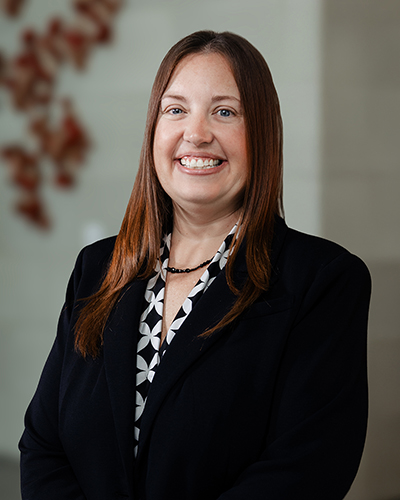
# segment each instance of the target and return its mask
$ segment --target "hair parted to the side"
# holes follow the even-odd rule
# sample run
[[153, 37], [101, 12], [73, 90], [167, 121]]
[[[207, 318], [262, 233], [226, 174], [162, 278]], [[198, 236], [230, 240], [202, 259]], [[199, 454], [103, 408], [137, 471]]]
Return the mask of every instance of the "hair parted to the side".
[[[83, 355], [96, 356], [102, 344], [104, 329], [108, 318], [124, 286], [135, 278], [149, 278], [157, 262], [162, 237], [172, 221], [172, 202], [161, 186], [156, 174], [153, 155], [154, 136], [160, 113], [160, 102], [176, 67], [187, 55], [198, 53], [217, 53], [225, 57], [232, 70], [240, 95], [245, 123], [248, 164], [248, 174], [243, 201], [241, 227], [234, 249], [227, 262], [226, 273], [229, 286], [238, 296], [233, 307], [218, 325], [212, 325], [202, 336], [208, 335], [233, 321], [268, 287], [271, 271], [270, 254], [275, 214], [283, 216], [282, 193], [282, 149], [283, 135], [279, 101], [269, 68], [263, 57], [251, 43], [238, 35], [228, 32], [199, 31], [187, 36], [174, 45], [165, 56], [156, 75], [150, 98], [144, 137], [137, 176], [106, 275], [97, 293], [87, 299], [75, 326], [75, 347]], [[244, 239], [246, 240], [246, 260], [249, 277], [243, 288], [238, 291], [233, 280], [233, 268], [237, 252]]]

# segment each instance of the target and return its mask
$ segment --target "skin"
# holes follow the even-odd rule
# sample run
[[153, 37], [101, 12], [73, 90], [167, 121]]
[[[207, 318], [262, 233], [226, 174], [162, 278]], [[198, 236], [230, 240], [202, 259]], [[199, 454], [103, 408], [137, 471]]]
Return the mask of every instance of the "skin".
[[[210, 53], [189, 55], [179, 63], [161, 100], [161, 111], [155, 132], [154, 147], [154, 158], [157, 175], [163, 188], [172, 200], [174, 209], [174, 224], [171, 243], [170, 266], [179, 267], [195, 267], [215, 254], [224, 239], [238, 219], [247, 175], [247, 161], [244, 118], [241, 107], [239, 91], [228, 63], [222, 55]], [[188, 274], [168, 274], [165, 293], [162, 342], [179, 308], [204, 271], [200, 269]], [[220, 164], [211, 168], [191, 168], [181, 164], [181, 158], [188, 160], [220, 160]]]

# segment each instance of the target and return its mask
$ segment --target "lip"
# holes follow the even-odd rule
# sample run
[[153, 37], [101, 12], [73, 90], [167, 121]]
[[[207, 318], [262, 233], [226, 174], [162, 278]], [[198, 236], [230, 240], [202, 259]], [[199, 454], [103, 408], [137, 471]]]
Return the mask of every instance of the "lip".
[[219, 155], [205, 152], [186, 152], [179, 154], [178, 156], [174, 159], [179, 160], [183, 158], [204, 159], [212, 159], [219, 160], [223, 161], [227, 159]]
[[217, 156], [199, 155], [193, 156], [193, 158], [200, 159], [205, 159], [203, 158], [212, 159], [216, 159], [221, 160], [221, 164], [216, 166], [205, 168], [191, 168], [181, 164], [180, 159], [183, 157], [191, 157], [188, 155], [183, 155], [182, 157], [176, 158], [174, 162], [178, 170], [186, 174], [193, 175], [211, 175], [216, 174], [223, 170], [227, 164], [227, 162], [225, 159], [216, 157]]

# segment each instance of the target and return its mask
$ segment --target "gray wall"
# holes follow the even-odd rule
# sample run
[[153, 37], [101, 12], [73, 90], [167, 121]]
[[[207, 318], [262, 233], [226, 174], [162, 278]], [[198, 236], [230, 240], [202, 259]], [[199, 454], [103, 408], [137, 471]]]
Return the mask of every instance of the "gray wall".
[[[56, 224], [49, 235], [40, 234], [13, 215], [10, 208], [15, 193], [6, 182], [5, 168], [0, 169], [0, 399], [0, 454], [10, 459], [17, 459], [16, 443], [22, 430], [23, 413], [32, 395], [53, 338], [67, 280], [78, 250], [93, 238], [117, 233], [136, 171], [150, 87], [157, 68], [166, 50], [181, 37], [197, 29], [231, 30], [245, 36], [261, 50], [270, 65], [281, 101], [285, 130], [285, 202], [287, 221], [291, 226], [338, 241], [366, 260], [374, 275], [374, 297], [371, 316], [370, 368], [371, 376], [371, 423], [364, 461], [349, 500], [383, 500], [400, 495], [399, 472], [399, 396], [397, 386], [400, 353], [396, 302], [400, 272], [400, 236], [397, 227], [399, 208], [395, 193], [400, 173], [397, 166], [396, 109], [400, 107], [398, 62], [400, 1], [396, 0], [185, 0], [128, 0], [116, 23], [117, 37], [115, 45], [97, 49], [86, 73], [79, 75], [66, 67], [60, 80], [59, 95], [71, 95], [77, 103], [82, 119], [89, 129], [95, 145], [75, 191], [62, 193], [47, 187], [44, 193]], [[69, 3], [64, 0], [31, 0], [20, 20], [11, 23], [0, 16], [0, 47], [15, 53], [18, 31], [29, 23], [41, 29], [51, 13], [60, 12], [70, 15]], [[1, 94], [0, 143], [20, 137], [28, 142], [23, 120], [12, 111]]]
[[369, 360], [370, 386], [370, 421], [365, 453], [360, 471], [349, 500], [372, 500], [400, 498], [400, 223], [400, 69], [400, 2], [396, 0], [325, 0], [322, 29], [323, 37], [323, 126], [321, 171], [322, 189], [322, 231], [324, 235], [341, 243], [352, 251], [362, 256], [370, 268], [373, 279], [373, 292], [370, 321]]

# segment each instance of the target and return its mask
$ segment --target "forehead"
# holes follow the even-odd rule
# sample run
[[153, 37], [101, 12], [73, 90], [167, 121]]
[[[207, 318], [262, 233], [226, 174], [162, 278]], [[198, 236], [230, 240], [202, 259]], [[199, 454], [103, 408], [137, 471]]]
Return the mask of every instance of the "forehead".
[[170, 91], [185, 91], [189, 92], [199, 85], [203, 85], [211, 91], [215, 93], [228, 93], [239, 98], [239, 92], [236, 81], [228, 61], [224, 56], [218, 53], [202, 53], [200, 54], [190, 54], [180, 61], [172, 74], [166, 89], [163, 95], [170, 93]]

